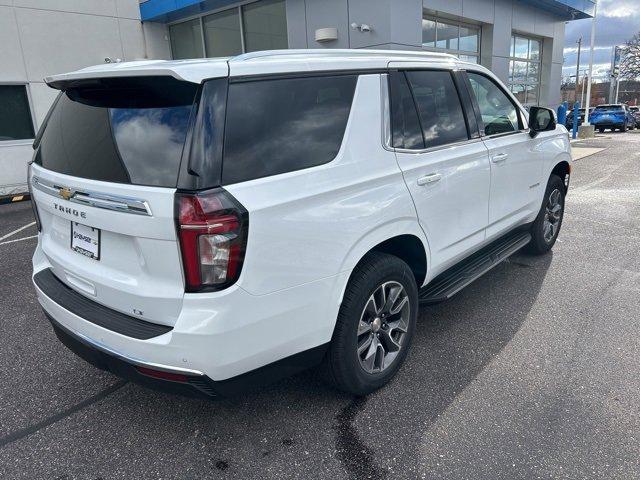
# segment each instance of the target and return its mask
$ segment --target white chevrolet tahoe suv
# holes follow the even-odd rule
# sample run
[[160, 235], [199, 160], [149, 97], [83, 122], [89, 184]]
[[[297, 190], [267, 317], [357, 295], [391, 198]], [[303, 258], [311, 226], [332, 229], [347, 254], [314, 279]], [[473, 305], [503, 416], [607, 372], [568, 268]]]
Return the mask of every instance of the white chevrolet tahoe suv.
[[523, 246], [538, 255], [551, 250], [561, 226], [571, 163], [569, 138], [551, 110], [532, 107], [528, 113], [489, 70], [445, 54], [362, 50], [286, 50], [190, 61], [145, 61], [97, 66], [45, 79], [50, 86], [61, 91], [36, 138], [29, 179], [40, 234], [33, 260], [33, 279], [38, 298], [60, 341], [90, 363], [142, 384], [188, 394], [223, 397], [314, 365], [339, 389], [363, 395], [385, 385], [402, 366], [413, 338], [419, 304], [444, 301]]

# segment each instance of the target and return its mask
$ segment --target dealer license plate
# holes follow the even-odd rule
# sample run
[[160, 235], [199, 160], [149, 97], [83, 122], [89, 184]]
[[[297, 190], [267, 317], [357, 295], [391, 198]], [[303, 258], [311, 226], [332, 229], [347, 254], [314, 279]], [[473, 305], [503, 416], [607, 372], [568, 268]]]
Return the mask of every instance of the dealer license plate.
[[75, 222], [71, 222], [71, 249], [83, 255], [96, 260], [100, 260], [100, 229], [88, 226]]

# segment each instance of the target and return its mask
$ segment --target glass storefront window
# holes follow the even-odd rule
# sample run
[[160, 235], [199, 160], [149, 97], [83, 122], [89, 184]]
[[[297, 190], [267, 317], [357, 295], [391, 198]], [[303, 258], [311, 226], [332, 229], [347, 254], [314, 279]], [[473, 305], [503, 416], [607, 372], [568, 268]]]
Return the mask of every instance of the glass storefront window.
[[478, 61], [478, 57], [474, 55], [466, 55], [460, 54], [458, 56], [461, 61], [464, 61], [472, 63], [479, 63]]
[[527, 74], [527, 62], [519, 61], [511, 61], [511, 72], [510, 76], [512, 83], [522, 83], [526, 82]]
[[237, 55], [242, 53], [242, 43], [239, 13], [237, 9], [232, 9], [210, 15], [203, 17], [204, 38], [206, 51], [208, 57], [220, 57]]
[[437, 36], [436, 47], [438, 48], [450, 50], [458, 50], [459, 29], [457, 25], [451, 25], [443, 22], [437, 21], [437, 31], [436, 29]]
[[521, 103], [527, 106], [534, 106], [538, 105], [539, 99], [540, 77], [541, 71], [541, 43], [539, 40], [512, 34], [510, 57], [509, 85], [511, 90]]
[[262, 0], [206, 15], [190, 20], [170, 25], [169, 28], [173, 59], [234, 56], [246, 52], [288, 48], [288, 43], [285, 0]]
[[459, 49], [462, 51], [470, 51], [477, 52], [479, 49], [479, 33], [478, 29], [460, 26], [460, 38]]
[[422, 37], [423, 35], [422, 43], [424, 47], [430, 47], [435, 48], [436, 44], [436, 21], [428, 19], [422, 19]]
[[514, 46], [514, 51], [512, 57], [518, 58], [522, 58], [527, 59], [528, 57], [528, 48], [529, 42], [527, 38], [519, 37], [513, 37], [514, 39], [512, 43]]
[[262, 0], [264, 1], [246, 5], [242, 7], [244, 25], [245, 47], [245, 51], [249, 52], [261, 50], [265, 50], [284, 49], [288, 48], [286, 14], [285, 5], [284, 1], [278, 0]]
[[203, 48], [202, 33], [200, 19], [196, 19], [169, 26], [171, 42], [172, 55], [174, 59], [201, 58], [204, 56]]
[[529, 59], [532, 60], [540, 60], [540, 43], [538, 40], [530, 39]]
[[540, 74], [540, 63], [530, 62], [528, 63], [527, 78], [527, 83], [532, 84], [537, 84], [539, 80]]
[[449, 53], [458, 56], [461, 60], [478, 63], [480, 40], [480, 28], [455, 22], [448, 20], [443, 20], [436, 18], [424, 17], [422, 21], [422, 45], [424, 49], [434, 51]]
[[24, 85], [0, 85], [0, 104], [2, 107], [0, 110], [0, 142], [9, 141], [32, 139], [34, 138], [34, 129], [26, 86]]

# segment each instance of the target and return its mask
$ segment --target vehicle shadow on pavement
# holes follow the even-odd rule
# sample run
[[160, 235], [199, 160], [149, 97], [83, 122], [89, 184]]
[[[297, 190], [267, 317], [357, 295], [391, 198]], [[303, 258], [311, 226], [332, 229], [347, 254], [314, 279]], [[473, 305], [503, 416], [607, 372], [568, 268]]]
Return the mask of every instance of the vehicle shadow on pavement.
[[[270, 465], [286, 466], [289, 460], [304, 463], [304, 455], [313, 449], [315, 455], [336, 458], [351, 478], [382, 478], [392, 471], [413, 463], [426, 431], [457, 397], [509, 343], [526, 319], [538, 295], [552, 259], [552, 253], [537, 258], [520, 254], [511, 258], [446, 302], [421, 308], [412, 350], [402, 370], [391, 384], [366, 398], [353, 398], [328, 388], [310, 371], [241, 397], [209, 402], [182, 398], [150, 391], [134, 385], [128, 385], [118, 395], [118, 409], [137, 423], [135, 429], [126, 424], [131, 443], [141, 446], [152, 440], [161, 451], [179, 442], [182, 446], [182, 455], [196, 454], [200, 444], [207, 444], [207, 452], [191, 457], [194, 470], [213, 467], [238, 476], [255, 474], [257, 469]], [[393, 412], [391, 417], [378, 412]], [[376, 455], [383, 448], [384, 456]]]
[[[383, 390], [363, 401], [357, 399], [346, 408], [356, 424], [344, 429], [343, 438], [337, 437], [338, 452], [343, 464], [354, 477], [383, 478], [387, 472], [401, 470], [406, 466], [414, 464], [426, 432], [457, 397], [509, 343], [525, 321], [537, 298], [554, 255], [550, 253], [539, 258], [518, 253], [446, 302], [420, 308], [417, 329], [410, 354], [404, 366], [394, 381]], [[363, 461], [363, 453], [371, 450], [384, 451], [384, 455], [375, 455], [379, 463]], [[359, 437], [348, 429], [362, 432], [360, 438], [368, 439], [359, 443], [353, 439]], [[374, 414], [382, 411], [393, 412], [392, 418]], [[375, 432], [375, 446], [369, 442], [371, 430]]]
[[[132, 479], [138, 475], [141, 464], [146, 472], [162, 472], [164, 478], [200, 478], [214, 476], [233, 478], [265, 478], [270, 477], [303, 478], [318, 477], [384, 478], [398, 472], [405, 474], [422, 460], [420, 450], [425, 434], [447, 408], [517, 334], [535, 302], [553, 258], [550, 254], [540, 257], [516, 255], [444, 303], [421, 308], [413, 346], [406, 363], [391, 384], [367, 397], [357, 398], [337, 392], [321, 382], [314, 371], [309, 371], [252, 393], [230, 399], [210, 401], [185, 398], [156, 392], [130, 383], [109, 389], [109, 393], [57, 417], [25, 438], [6, 445], [2, 451], [9, 458], [16, 458], [26, 446], [56, 461], [38, 472], [47, 476], [68, 475], [72, 478], [94, 478], [98, 472], [108, 479], [115, 472]], [[71, 378], [78, 395], [86, 394], [104, 383], [112, 383], [111, 376], [85, 364], [57, 343], [51, 330], [44, 327], [39, 335], [46, 337], [56, 352], [56, 363], [63, 365], [64, 378]], [[90, 457], [80, 461], [75, 452], [91, 451]], [[40, 375], [51, 375], [51, 368], [39, 369]], [[28, 275], [24, 275], [24, 288], [28, 288]], [[49, 384], [41, 394], [49, 396]], [[126, 463], [118, 462], [117, 458], [128, 458]]]

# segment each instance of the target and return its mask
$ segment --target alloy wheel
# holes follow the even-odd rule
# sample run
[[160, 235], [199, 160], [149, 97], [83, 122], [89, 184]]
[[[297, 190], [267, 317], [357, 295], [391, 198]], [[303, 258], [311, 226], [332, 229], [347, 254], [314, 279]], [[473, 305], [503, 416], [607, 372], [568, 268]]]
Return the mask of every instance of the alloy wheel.
[[402, 348], [409, 327], [410, 311], [410, 305], [409, 298], [405, 289], [400, 283], [393, 281], [388, 281], [379, 286], [368, 299], [360, 317], [357, 335], [357, 354], [361, 367], [368, 373], [379, 373], [385, 370], [394, 362]]
[[562, 196], [560, 190], [556, 188], [549, 195], [545, 209], [545, 213], [543, 225], [543, 236], [546, 243], [551, 243], [557, 234], [559, 229], [562, 216], [562, 204], [561, 200]]

